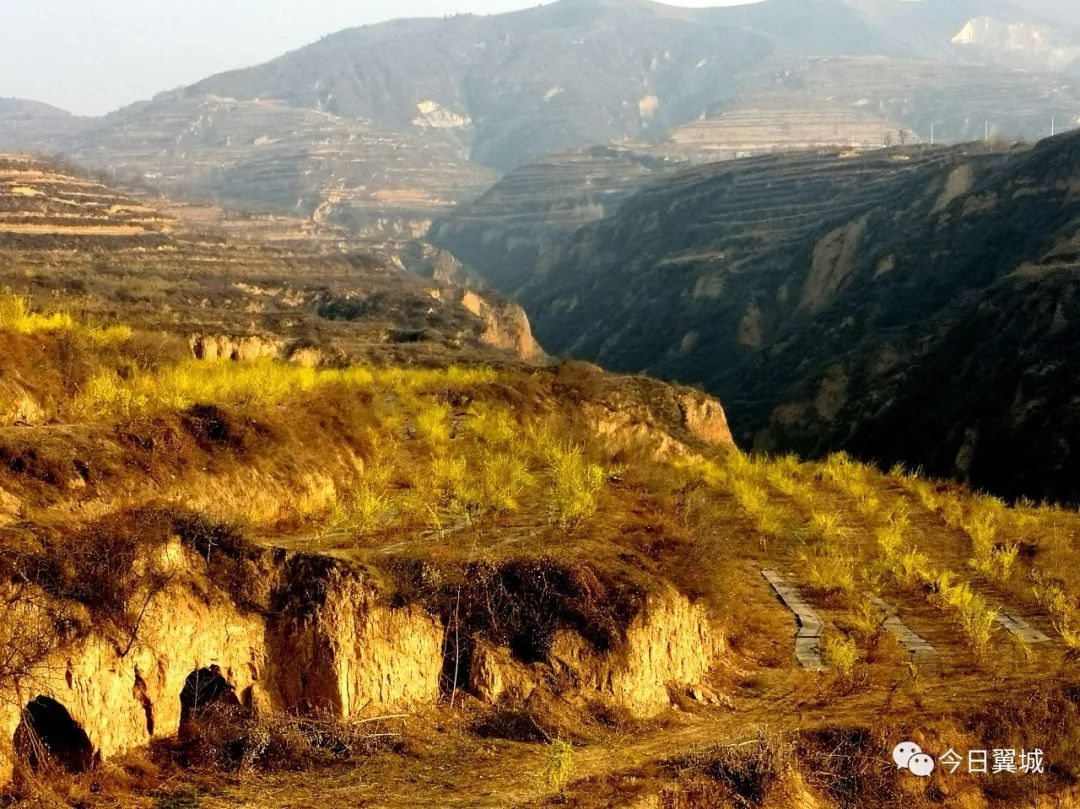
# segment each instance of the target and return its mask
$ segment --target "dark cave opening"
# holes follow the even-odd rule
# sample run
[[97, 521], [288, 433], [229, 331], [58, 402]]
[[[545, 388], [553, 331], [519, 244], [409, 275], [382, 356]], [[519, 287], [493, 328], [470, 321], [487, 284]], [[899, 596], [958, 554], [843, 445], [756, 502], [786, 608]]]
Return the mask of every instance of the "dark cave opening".
[[14, 746], [17, 753], [35, 772], [45, 769], [52, 765], [57, 765], [68, 772], [79, 773], [90, 769], [95, 763], [94, 749], [87, 734], [62, 704], [48, 697], [38, 696], [27, 704], [14, 736]]

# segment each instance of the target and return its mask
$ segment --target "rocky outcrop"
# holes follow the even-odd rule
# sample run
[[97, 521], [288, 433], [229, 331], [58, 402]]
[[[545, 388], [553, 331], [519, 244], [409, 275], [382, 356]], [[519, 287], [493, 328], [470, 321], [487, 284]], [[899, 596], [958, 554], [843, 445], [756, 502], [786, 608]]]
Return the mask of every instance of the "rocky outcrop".
[[1053, 26], [1013, 19], [1004, 19], [992, 16], [979, 16], [968, 19], [952, 39], [952, 44], [968, 58], [983, 61], [990, 61], [1025, 70], [1053, 72], [1072, 68], [1080, 58], [1080, 45], [1066, 33]]
[[718, 400], [695, 391], [689, 391], [682, 394], [679, 400], [685, 427], [695, 436], [707, 444], [715, 447], [732, 446], [734, 442], [723, 407]]
[[460, 292], [460, 305], [483, 322], [483, 330], [480, 336], [481, 341], [493, 347], [511, 352], [521, 359], [531, 362], [539, 362], [547, 356], [533, 337], [529, 321], [523, 309], [510, 301], [469, 290]]
[[627, 629], [623, 641], [615, 648], [601, 653], [577, 632], [561, 629], [554, 634], [546, 661], [528, 665], [513, 658], [509, 651], [481, 640], [475, 644], [470, 671], [470, 689], [483, 700], [494, 703], [504, 699], [527, 701], [541, 684], [554, 681], [561, 697], [572, 700], [603, 700], [638, 717], [652, 717], [671, 706], [673, 693], [696, 693], [706, 700], [712, 693], [701, 685], [723, 651], [723, 639], [712, 627], [704, 610], [673, 591], [651, 597]]
[[244, 361], [281, 357], [285, 347], [284, 341], [255, 335], [241, 336], [219, 335], [192, 335], [189, 339], [189, 345], [193, 356], [197, 359], [210, 361], [221, 360]]
[[590, 420], [592, 428], [599, 437], [619, 447], [638, 445], [649, 447], [657, 457], [683, 457], [697, 453], [701, 448], [722, 449], [735, 446], [723, 406], [715, 399], [694, 389], [667, 385], [645, 377], [608, 377], [593, 366], [570, 362], [560, 367], [559, 373], [568, 379], [580, 378], [579, 383], [589, 392], [578, 405]]

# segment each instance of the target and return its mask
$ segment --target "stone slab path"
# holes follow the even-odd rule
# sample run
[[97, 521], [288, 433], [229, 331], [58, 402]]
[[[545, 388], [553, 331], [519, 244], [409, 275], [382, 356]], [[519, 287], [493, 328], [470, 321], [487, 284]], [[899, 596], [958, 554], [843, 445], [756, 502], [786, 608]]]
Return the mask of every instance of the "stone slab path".
[[892, 634], [911, 656], [912, 662], [922, 670], [929, 671], [940, 671], [940, 663], [938, 654], [932, 645], [912, 630], [899, 618], [897, 608], [872, 593], [867, 593], [867, 598], [885, 615], [884, 626], [886, 630]]
[[763, 570], [762, 575], [770, 584], [787, 607], [796, 615], [799, 625], [795, 638], [795, 654], [800, 666], [811, 671], [822, 671], [827, 668], [823, 660], [820, 640], [824, 623], [821, 618], [803, 598], [796, 588], [788, 584], [781, 574], [774, 570]]
[[1048, 636], [1033, 627], [1020, 616], [1002, 609], [997, 612], [996, 620], [1001, 625], [1011, 634], [1023, 642], [1028, 644], [1047, 643], [1051, 640]]

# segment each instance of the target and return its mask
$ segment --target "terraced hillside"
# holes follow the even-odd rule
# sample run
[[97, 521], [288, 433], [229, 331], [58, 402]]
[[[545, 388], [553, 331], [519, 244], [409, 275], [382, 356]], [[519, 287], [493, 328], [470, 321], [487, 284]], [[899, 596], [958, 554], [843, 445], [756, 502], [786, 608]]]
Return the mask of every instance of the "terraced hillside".
[[690, 166], [690, 157], [674, 148], [654, 147], [639, 144], [616, 147], [597, 147], [590, 150], [559, 153], [516, 170], [472, 202], [435, 221], [425, 240], [448, 250], [488, 284], [509, 294], [528, 280], [542, 254], [581, 227], [615, 213], [621, 203], [652, 180]]
[[865, 112], [858, 107], [831, 104], [806, 105], [804, 99], [796, 94], [785, 95], [777, 93], [762, 97], [741, 98], [713, 110], [703, 119], [680, 126], [672, 133], [671, 140], [674, 145], [685, 148], [696, 148], [716, 159], [734, 159], [764, 153], [819, 148], [844, 144], [853, 148], [870, 149], [897, 143], [918, 142], [918, 135], [903, 124], [897, 124]]
[[1079, 112], [1070, 80], [977, 66], [957, 66], [943, 71], [939, 63], [868, 56], [813, 58], [747, 75], [742, 83], [746, 90], [712, 106], [700, 119], [676, 127], [664, 142], [653, 144], [627, 143], [614, 147], [553, 155], [514, 171], [472, 203], [460, 205], [438, 217], [426, 238], [449, 250], [486, 281], [507, 294], [514, 295], [543, 261], [542, 255], [578, 228], [613, 214], [627, 198], [661, 176], [693, 164], [794, 150], [843, 149], [847, 155], [893, 145], [999, 138], [1000, 134], [1037, 138], [1073, 127]]
[[113, 114], [67, 149], [80, 161], [156, 187], [169, 194], [192, 194], [236, 207], [254, 206], [371, 231], [421, 232], [430, 218], [460, 200], [479, 194], [497, 175], [470, 162], [467, 142], [451, 129], [422, 127], [402, 132], [320, 110], [291, 107], [277, 101], [237, 100], [212, 96], [156, 100]]
[[[519, 293], [545, 346], [621, 370], [639, 370], [703, 385], [725, 399], [739, 439], [753, 445], [819, 454], [844, 447], [887, 464], [898, 461], [975, 482], [1012, 496], [1075, 498], [1071, 366], [1062, 356], [1072, 335], [1075, 272], [1072, 257], [1074, 207], [1069, 187], [1080, 138], [1065, 135], [1032, 149], [906, 148], [868, 155], [803, 154], [700, 167], [661, 181], [624, 203], [615, 216], [582, 229], [540, 260]], [[930, 369], [940, 384], [927, 388]]]
[[[1014, 3], [943, 0], [772, 0], [742, 7], [684, 9], [643, 1], [563, 0], [540, 7], [492, 17], [461, 15], [439, 20], [407, 20], [343, 31], [262, 65], [221, 74], [93, 120], [79, 120], [23, 104], [0, 108], [0, 147], [62, 152], [82, 164], [198, 201], [314, 218], [370, 233], [417, 236], [506, 173], [554, 152], [644, 140], [691, 159], [713, 159], [803, 146], [880, 145], [885, 139], [927, 140], [958, 141], [984, 135], [1031, 139], [1075, 127], [1080, 115], [1080, 96], [1061, 59], [1044, 64], [1039, 35], [979, 48], [952, 42], [971, 20], [989, 14], [1003, 26], [1046, 27], [1046, 17]], [[1078, 47], [1080, 35], [1058, 23], [1052, 34], [1070, 47]], [[1008, 68], [1020, 57], [1027, 71]]]
[[[153, 334], [98, 326], [3, 299], [1, 377], [51, 401], [43, 424], [0, 424], [0, 644], [0, 777], [14, 806], [418, 806], [714, 807], [719, 805], [848, 807], [1069, 805], [1078, 798], [1076, 671], [1080, 514], [1052, 507], [1017, 506], [896, 470], [887, 475], [838, 455], [817, 463], [745, 455], [733, 447], [721, 404], [693, 391], [569, 364], [555, 369], [479, 365], [419, 368], [383, 363], [314, 369], [277, 362], [202, 362], [176, 357]], [[1015, 749], [1016, 773], [950, 774], [944, 760], [929, 780], [898, 770], [891, 751], [907, 740], [937, 758], [952, 750]]]
[[818, 104], [826, 103], [888, 121], [901, 122], [915, 132], [921, 141], [930, 141], [932, 124], [934, 137], [937, 143], [958, 143], [991, 138], [1038, 140], [1049, 135], [1056, 119], [1058, 133], [1077, 127], [1076, 84], [1069, 76], [1008, 70], [978, 64], [956, 65], [946, 69], [932, 60], [885, 59], [879, 56], [845, 57], [830, 56], [803, 60], [786, 65], [783, 70], [766, 70], [748, 81], [748, 92], [763, 91], [773, 94], [796, 93]]
[[485, 286], [477, 276], [466, 269], [456, 257], [426, 241], [412, 238], [407, 234], [395, 237], [392, 233], [363, 234], [346, 227], [296, 216], [228, 210], [214, 205], [180, 202], [160, 197], [154, 204], [167, 215], [176, 218], [190, 238], [249, 242], [307, 252], [341, 256], [351, 253], [361, 253], [374, 257], [387, 266], [411, 274], [453, 285], [478, 288]]
[[44, 164], [21, 158], [0, 158], [0, 232], [7, 240], [29, 244], [45, 242], [56, 238], [94, 239], [98, 237], [129, 237], [138, 244], [160, 241], [176, 222], [159, 214], [152, 208], [114, 191], [91, 179], [62, 174]]
[[152, 200], [127, 197], [98, 182], [23, 158], [2, 158], [0, 168], [0, 285], [43, 302], [61, 296], [69, 310], [109, 322], [121, 317], [134, 325], [152, 323], [189, 339], [195, 352], [242, 356], [295, 356], [299, 359], [357, 357], [380, 354], [436, 357], [468, 345], [481, 356], [490, 350], [510, 356], [541, 358], [522, 310], [504, 299], [407, 274], [406, 265], [417, 271], [439, 264], [437, 255], [402, 255], [398, 242], [361, 243], [355, 238], [341, 242], [302, 233], [295, 239], [277, 241], [230, 237], [227, 231], [214, 231], [184, 206], [173, 207], [178, 218], [159, 213]]

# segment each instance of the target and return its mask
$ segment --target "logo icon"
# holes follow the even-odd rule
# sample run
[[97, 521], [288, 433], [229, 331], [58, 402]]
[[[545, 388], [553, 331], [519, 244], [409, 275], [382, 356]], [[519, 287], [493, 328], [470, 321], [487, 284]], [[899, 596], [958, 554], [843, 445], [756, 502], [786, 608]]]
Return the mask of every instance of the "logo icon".
[[920, 746], [912, 742], [902, 742], [893, 749], [893, 759], [899, 770], [907, 769], [914, 775], [921, 778], [929, 777], [935, 769], [935, 762], [933, 758], [923, 752]]
[[893, 755], [893, 759], [899, 770], [907, 769], [910, 761], [913, 756], [923, 753], [921, 747], [913, 742], [902, 742], [894, 748]]
[[909, 771], [914, 775], [921, 778], [929, 777], [934, 771], [935, 767], [935, 762], [932, 757], [924, 753], [920, 753], [913, 756], [910, 760], [908, 766]]

